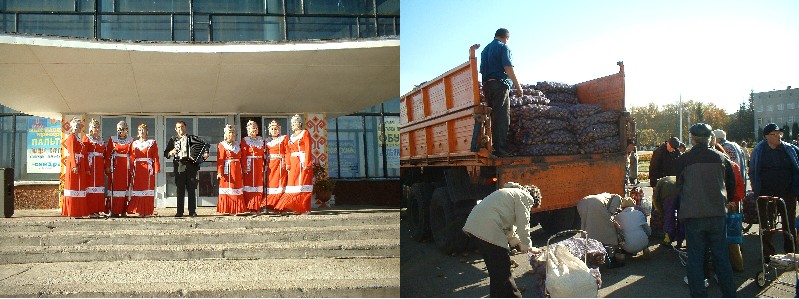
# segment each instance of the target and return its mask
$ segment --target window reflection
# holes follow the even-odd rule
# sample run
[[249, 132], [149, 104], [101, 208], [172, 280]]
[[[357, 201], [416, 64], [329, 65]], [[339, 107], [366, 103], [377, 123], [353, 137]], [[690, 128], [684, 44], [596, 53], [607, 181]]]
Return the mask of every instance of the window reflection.
[[204, 197], [217, 197], [219, 193], [219, 182], [216, 176], [216, 170], [212, 171], [199, 171], [199, 180], [198, 184], [199, 190], [199, 196]]

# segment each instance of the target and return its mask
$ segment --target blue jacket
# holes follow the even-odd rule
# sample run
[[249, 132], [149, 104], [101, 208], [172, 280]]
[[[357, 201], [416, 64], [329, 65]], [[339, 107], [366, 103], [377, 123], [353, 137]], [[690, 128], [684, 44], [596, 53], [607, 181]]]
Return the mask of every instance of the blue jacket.
[[[751, 161], [749, 169], [750, 173], [749, 174], [753, 192], [758, 197], [761, 193], [762, 184], [760, 176], [761, 157], [764, 147], [768, 147], [768, 143], [764, 140], [759, 143], [756, 146], [753, 150], [751, 157]], [[783, 141], [781, 142], [791, 160], [793, 167], [792, 189], [795, 195], [799, 195], [799, 147]]]

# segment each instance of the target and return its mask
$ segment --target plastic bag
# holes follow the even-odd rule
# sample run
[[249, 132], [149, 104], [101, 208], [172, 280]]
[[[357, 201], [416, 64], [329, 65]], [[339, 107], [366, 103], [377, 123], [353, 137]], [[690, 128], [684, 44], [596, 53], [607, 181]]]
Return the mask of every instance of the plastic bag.
[[725, 220], [726, 230], [727, 235], [726, 239], [728, 244], [742, 244], [743, 240], [742, 235], [742, 228], [743, 214], [739, 213], [728, 213]]
[[561, 297], [598, 297], [598, 289], [596, 281], [585, 263], [570, 253], [568, 249], [563, 245], [554, 246], [554, 250], [547, 250], [547, 259], [546, 288], [552, 298]]

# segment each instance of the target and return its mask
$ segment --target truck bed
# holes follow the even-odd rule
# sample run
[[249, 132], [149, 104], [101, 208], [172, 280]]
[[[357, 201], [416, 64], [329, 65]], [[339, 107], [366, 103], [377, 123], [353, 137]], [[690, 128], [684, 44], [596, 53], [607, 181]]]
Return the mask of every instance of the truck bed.
[[[501, 165], [508, 163], [504, 158], [496, 159], [491, 157], [488, 149], [483, 148], [478, 152], [471, 152], [470, 148], [476, 116], [485, 115], [490, 111], [480, 101], [479, 86], [475, 53], [476, 47], [471, 47], [470, 52], [470, 60], [447, 72], [423, 84], [414, 90], [401, 97], [400, 114], [400, 159], [401, 167], [438, 166], [478, 166]], [[577, 97], [581, 104], [602, 104], [605, 110], [625, 110], [624, 70], [622, 64], [618, 73], [577, 84]], [[626, 128], [621, 128], [619, 152], [625, 152], [627, 132]]]

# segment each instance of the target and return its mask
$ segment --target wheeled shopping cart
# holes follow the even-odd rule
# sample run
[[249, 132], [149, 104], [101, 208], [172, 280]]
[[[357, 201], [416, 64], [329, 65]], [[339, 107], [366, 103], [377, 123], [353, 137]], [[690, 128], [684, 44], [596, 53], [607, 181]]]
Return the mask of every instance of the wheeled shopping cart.
[[[791, 252], [795, 252], [795, 240], [790, 230], [781, 219], [787, 216], [787, 209], [784, 200], [778, 197], [764, 196], [757, 197], [757, 211], [759, 227], [758, 231], [760, 236], [761, 261], [762, 269], [755, 275], [755, 281], [759, 287], [763, 287], [770, 281], [780, 284], [793, 287], [797, 287], [797, 283], [790, 283], [778, 280], [781, 272], [793, 271], [795, 277], [794, 281], [799, 281], [798, 264], [797, 257], [794, 253], [778, 254], [771, 255], [767, 257], [764, 255], [763, 242], [764, 234], [769, 233], [769, 239], [776, 233], [786, 236], [791, 244]], [[761, 215], [760, 209], [761, 205], [765, 207], [766, 215]], [[770, 209], [769, 205], [773, 205], [774, 209]]]

